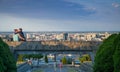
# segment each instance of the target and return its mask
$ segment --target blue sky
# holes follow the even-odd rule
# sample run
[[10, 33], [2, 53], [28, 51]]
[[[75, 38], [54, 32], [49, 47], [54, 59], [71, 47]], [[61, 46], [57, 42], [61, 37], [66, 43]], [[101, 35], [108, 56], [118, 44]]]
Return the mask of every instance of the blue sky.
[[13, 29], [18, 28], [23, 28], [25, 32], [26, 31], [120, 31], [120, 0], [0, 0], [0, 31], [13, 31]]

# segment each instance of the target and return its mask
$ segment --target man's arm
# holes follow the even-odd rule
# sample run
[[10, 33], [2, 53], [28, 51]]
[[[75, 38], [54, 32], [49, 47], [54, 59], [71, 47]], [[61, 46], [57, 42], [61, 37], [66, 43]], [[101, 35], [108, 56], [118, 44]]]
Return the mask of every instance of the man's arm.
[[19, 34], [18, 33], [19, 38], [23, 40], [26, 40]]

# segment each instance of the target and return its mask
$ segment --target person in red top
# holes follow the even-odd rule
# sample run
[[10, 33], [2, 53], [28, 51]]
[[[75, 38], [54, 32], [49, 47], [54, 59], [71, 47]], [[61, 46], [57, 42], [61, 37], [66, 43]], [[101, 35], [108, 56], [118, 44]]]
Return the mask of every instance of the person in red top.
[[59, 63], [60, 71], [61, 72], [62, 72], [62, 61], [60, 59], [60, 65]]

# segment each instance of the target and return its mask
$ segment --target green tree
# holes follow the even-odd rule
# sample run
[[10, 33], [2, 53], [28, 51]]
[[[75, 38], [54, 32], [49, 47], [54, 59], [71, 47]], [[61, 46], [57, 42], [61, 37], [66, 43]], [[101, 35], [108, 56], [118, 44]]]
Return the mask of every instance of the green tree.
[[79, 57], [79, 61], [82, 63], [85, 61], [91, 61], [90, 55], [88, 54], [86, 54], [81, 57]]
[[72, 58], [68, 58], [67, 60], [67, 64], [72, 64]]
[[89, 54], [86, 54], [82, 56], [83, 60], [86, 61], [90, 61], [91, 59]]
[[43, 58], [43, 55], [41, 54], [25, 54], [24, 53], [23, 58], [29, 58], [27, 59], [34, 58], [38, 59]]
[[48, 63], [48, 58], [46, 54], [45, 57], [45, 62]]
[[62, 63], [65, 64], [67, 63], [67, 60], [65, 56], [62, 58]]
[[23, 58], [27, 58], [30, 59], [30, 55], [29, 54], [25, 54], [23, 57]]
[[14, 59], [13, 55], [10, 51], [9, 47], [5, 42], [4, 43], [0, 37], [0, 72], [17, 72], [16, 63], [15, 59]]
[[114, 66], [113, 56], [116, 48], [114, 46], [114, 42], [118, 35], [116, 34], [111, 35], [110, 37], [103, 41], [104, 42], [100, 45], [99, 49], [96, 54], [95, 58], [94, 71], [95, 72], [113, 72], [114, 71], [114, 67], [113, 64]]
[[23, 56], [25, 55], [21, 54], [19, 55], [18, 56], [17, 62], [18, 61], [23, 61]]
[[115, 40], [114, 42], [114, 46], [116, 50], [115, 51], [114, 56], [113, 54], [114, 67], [114, 72], [120, 72], [120, 33]]
[[81, 63], [85, 62], [83, 61], [85, 60], [81, 57], [79, 57], [80, 64]]
[[0, 59], [0, 72], [4, 72], [4, 67], [5, 67], [3, 63], [1, 56]]
[[38, 59], [43, 58], [43, 55], [42, 54], [38, 54], [37, 57]]

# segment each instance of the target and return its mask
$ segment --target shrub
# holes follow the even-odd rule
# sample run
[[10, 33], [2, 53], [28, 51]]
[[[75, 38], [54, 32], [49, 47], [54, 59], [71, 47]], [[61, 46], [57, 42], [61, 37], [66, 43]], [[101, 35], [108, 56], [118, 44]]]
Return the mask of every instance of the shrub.
[[62, 58], [62, 64], [67, 64], [67, 60], [65, 56]]

